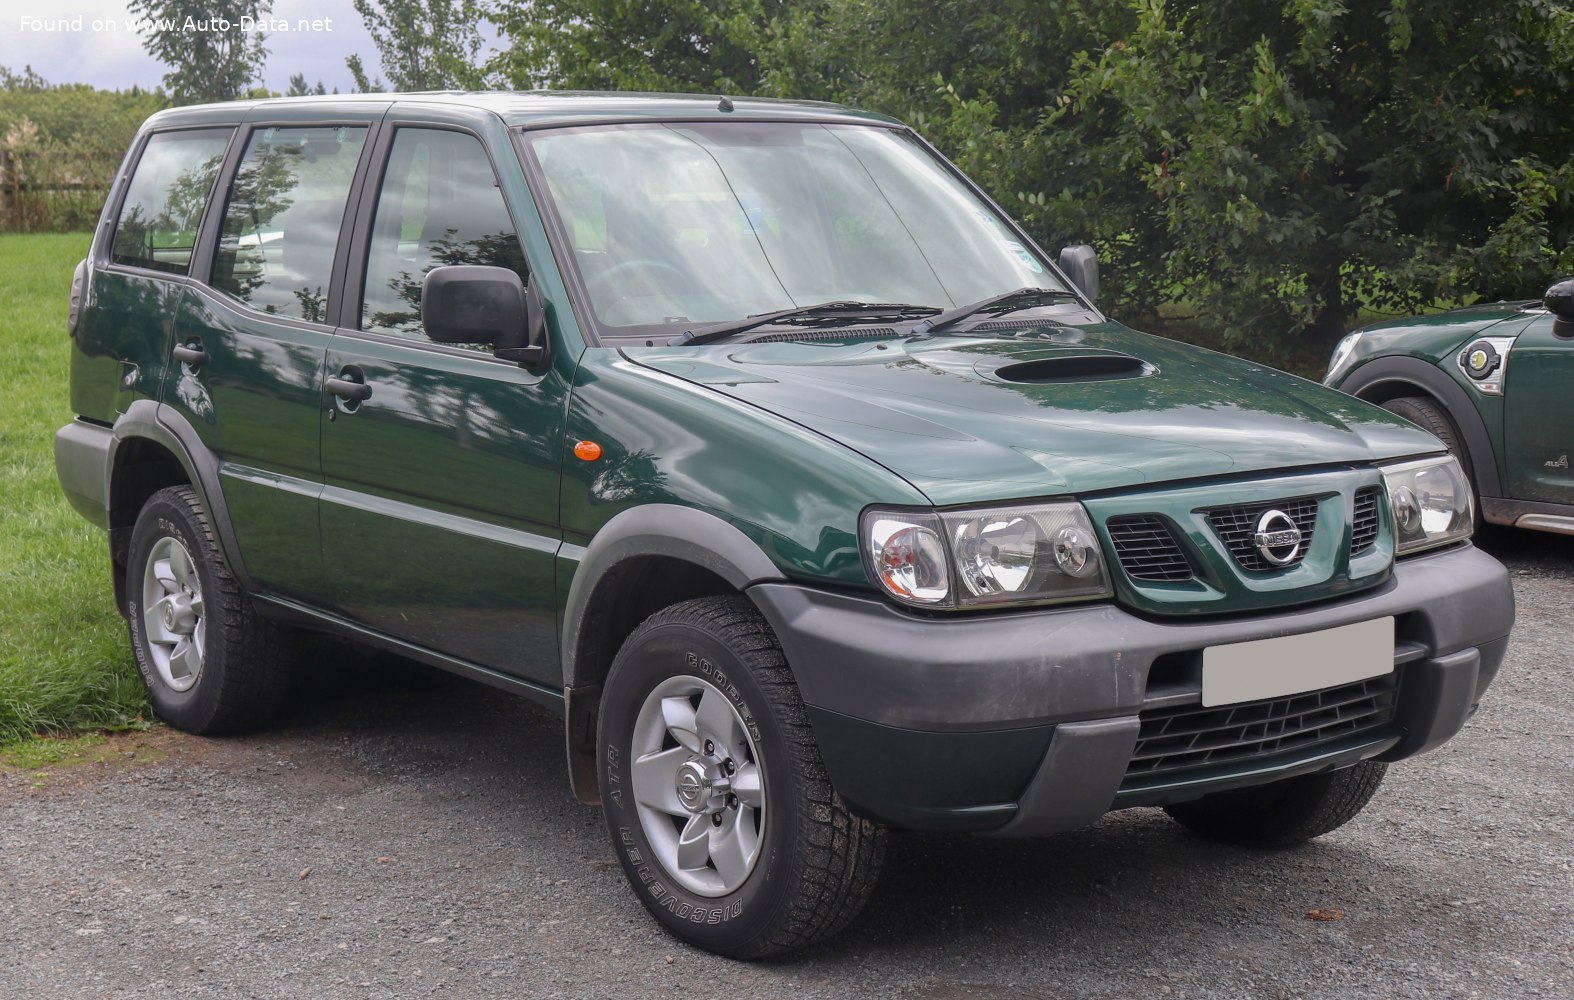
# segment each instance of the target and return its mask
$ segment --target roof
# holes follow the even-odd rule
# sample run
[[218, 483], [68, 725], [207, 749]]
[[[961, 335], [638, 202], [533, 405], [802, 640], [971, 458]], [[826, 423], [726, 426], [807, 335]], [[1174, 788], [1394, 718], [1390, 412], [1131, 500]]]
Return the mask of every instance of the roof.
[[723, 110], [721, 96], [648, 93], [607, 93], [556, 91], [437, 91], [399, 94], [378, 93], [277, 98], [182, 107], [165, 110], [156, 116], [160, 124], [171, 124], [184, 120], [215, 122], [221, 118], [239, 120], [255, 109], [287, 114], [294, 109], [319, 113], [332, 104], [437, 105], [491, 111], [511, 127], [535, 127], [555, 124], [674, 119], [780, 119], [861, 122], [894, 124], [893, 118], [832, 103], [740, 97], [729, 97], [731, 110]]

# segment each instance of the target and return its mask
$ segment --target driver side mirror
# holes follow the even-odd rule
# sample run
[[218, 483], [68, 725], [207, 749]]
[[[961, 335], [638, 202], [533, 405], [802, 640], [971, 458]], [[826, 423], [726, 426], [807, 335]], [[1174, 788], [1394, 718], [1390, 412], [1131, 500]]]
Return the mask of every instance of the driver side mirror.
[[544, 308], [533, 285], [526, 287], [512, 269], [487, 265], [449, 265], [431, 269], [424, 278], [421, 305], [423, 329], [433, 342], [452, 344], [486, 344], [492, 348], [494, 356], [517, 363], [526, 368], [541, 368], [548, 358], [548, 344]]
[[1546, 290], [1543, 301], [1545, 308], [1554, 316], [1553, 333], [1560, 338], [1574, 338], [1574, 278], [1568, 278], [1553, 284]]
[[1095, 250], [1091, 246], [1084, 244], [1065, 246], [1060, 253], [1058, 263], [1060, 268], [1084, 294], [1091, 301], [1096, 301], [1100, 287], [1099, 266]]

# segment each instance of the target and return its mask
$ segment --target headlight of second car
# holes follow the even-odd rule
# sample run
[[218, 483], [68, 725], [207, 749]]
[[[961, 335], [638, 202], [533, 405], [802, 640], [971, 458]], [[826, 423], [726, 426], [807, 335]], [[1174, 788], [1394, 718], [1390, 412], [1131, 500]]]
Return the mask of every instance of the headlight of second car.
[[871, 574], [894, 599], [916, 606], [950, 609], [1052, 603], [1109, 596], [1111, 591], [1108, 574], [1088, 515], [1078, 502], [1061, 502], [976, 510], [934, 512], [872, 508], [863, 514], [861, 537]]
[[1356, 331], [1345, 336], [1337, 344], [1332, 352], [1327, 372], [1323, 380], [1324, 384], [1331, 385], [1344, 374], [1353, 358], [1355, 348], [1361, 339], [1362, 331]]
[[1402, 556], [1466, 538], [1472, 534], [1474, 513], [1470, 485], [1456, 459], [1451, 456], [1445, 456], [1381, 466], [1396, 532], [1396, 554]]

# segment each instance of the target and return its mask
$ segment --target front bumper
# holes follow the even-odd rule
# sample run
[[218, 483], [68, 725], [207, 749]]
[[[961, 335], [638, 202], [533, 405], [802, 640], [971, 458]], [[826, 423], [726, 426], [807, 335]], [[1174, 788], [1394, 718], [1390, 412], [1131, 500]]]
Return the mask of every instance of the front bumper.
[[[1387, 583], [1350, 598], [1241, 617], [1151, 620], [1105, 604], [973, 616], [921, 617], [877, 599], [783, 583], [758, 584], [749, 593], [771, 622], [793, 667], [831, 779], [844, 798], [867, 814], [908, 829], [994, 831], [1007, 836], [1034, 836], [1086, 825], [1111, 809], [1181, 801], [1221, 790], [1350, 765], [1362, 759], [1399, 760], [1439, 745], [1460, 730], [1502, 662], [1513, 617], [1513, 596], [1507, 572], [1496, 560], [1468, 544], [1399, 561]], [[1262, 753], [1164, 771], [1145, 771], [1133, 759], [1146, 730], [1165, 714], [1201, 712], [1201, 657], [1204, 647], [1310, 632], [1388, 616], [1396, 618], [1395, 675], [1366, 694], [1382, 710], [1361, 727], [1329, 727], [1326, 740], [1261, 740]]]

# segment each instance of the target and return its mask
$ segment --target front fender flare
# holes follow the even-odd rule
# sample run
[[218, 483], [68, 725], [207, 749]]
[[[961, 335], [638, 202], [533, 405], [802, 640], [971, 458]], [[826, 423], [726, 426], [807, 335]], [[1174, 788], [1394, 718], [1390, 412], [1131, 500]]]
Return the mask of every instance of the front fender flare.
[[1436, 399], [1444, 408], [1460, 434], [1475, 476], [1478, 495], [1490, 497], [1502, 496], [1498, 466], [1494, 449], [1484, 421], [1465, 389], [1433, 365], [1417, 358], [1392, 356], [1375, 359], [1355, 369], [1338, 388], [1346, 393], [1368, 400], [1375, 395], [1393, 399], [1392, 389], [1407, 387], [1420, 390]]
[[597, 531], [575, 570], [564, 609], [560, 648], [566, 687], [573, 687], [581, 681], [577, 668], [579, 645], [592, 595], [603, 578], [623, 561], [638, 557], [667, 557], [692, 563], [721, 577], [739, 591], [761, 581], [786, 579], [782, 573], [755, 542], [730, 522], [699, 509], [672, 504], [650, 504], [628, 509], [616, 515]]
[[696, 565], [718, 576], [739, 592], [758, 582], [784, 580], [784, 576], [758, 545], [734, 525], [706, 511], [674, 504], [651, 504], [625, 510], [612, 518], [595, 534], [575, 569], [564, 609], [560, 645], [564, 677], [565, 748], [571, 789], [581, 803], [594, 806], [600, 803], [595, 754], [597, 717], [602, 689], [600, 677], [588, 676], [580, 661], [591, 601], [602, 581], [627, 560], [653, 556], [671, 558]]

